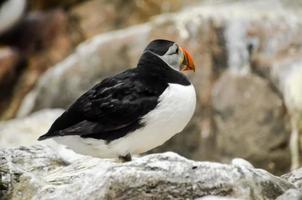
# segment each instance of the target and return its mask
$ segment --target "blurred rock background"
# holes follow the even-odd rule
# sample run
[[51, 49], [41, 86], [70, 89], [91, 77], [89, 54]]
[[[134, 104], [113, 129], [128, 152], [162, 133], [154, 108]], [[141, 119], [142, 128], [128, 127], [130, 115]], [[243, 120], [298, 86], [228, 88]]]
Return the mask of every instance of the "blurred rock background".
[[1, 33], [0, 38], [0, 130], [0, 146], [5, 147], [35, 144], [38, 136], [45, 132], [56, 117], [74, 100], [94, 84], [105, 77], [134, 66], [147, 43], [156, 38], [164, 38], [175, 41], [185, 47], [192, 53], [197, 69], [196, 73], [189, 75], [195, 86], [198, 96], [198, 105], [193, 119], [183, 132], [152, 152], [174, 151], [190, 159], [226, 162], [237, 156], [246, 159], [258, 167], [264, 168], [276, 174], [282, 174], [288, 171], [290, 167], [289, 137], [292, 127], [290, 122], [294, 113], [301, 113], [302, 105], [289, 109], [292, 104], [287, 102], [289, 83], [296, 86], [294, 91], [302, 91], [302, 81], [290, 82], [292, 74], [298, 74], [296, 80], [302, 80], [302, 20], [301, 16], [302, 2], [286, 0], [248, 1], [211, 1], [191, 0], [187, 1], [175, 0], [160, 1], [156, 0], [70, 0], [61, 1], [28, 0], [25, 10], [14, 25]]

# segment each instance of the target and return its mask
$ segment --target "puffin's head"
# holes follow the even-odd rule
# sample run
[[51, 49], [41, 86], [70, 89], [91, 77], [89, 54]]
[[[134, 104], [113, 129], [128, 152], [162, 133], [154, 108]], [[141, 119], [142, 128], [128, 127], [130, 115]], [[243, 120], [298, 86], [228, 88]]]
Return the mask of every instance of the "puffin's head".
[[145, 48], [144, 52], [148, 51], [156, 55], [160, 58], [171, 67], [176, 70], [179, 71], [191, 70], [195, 71], [195, 65], [194, 65], [192, 57], [189, 52], [172, 41], [160, 39], [156, 39], [158, 40], [154, 40], [148, 44], [149, 45]]

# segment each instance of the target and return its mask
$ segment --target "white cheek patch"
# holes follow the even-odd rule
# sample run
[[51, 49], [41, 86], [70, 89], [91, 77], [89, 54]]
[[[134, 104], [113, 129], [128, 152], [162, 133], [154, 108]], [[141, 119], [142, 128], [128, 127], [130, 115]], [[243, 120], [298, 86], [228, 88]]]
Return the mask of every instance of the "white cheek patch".
[[174, 70], [176, 71], [180, 71], [181, 63], [183, 62], [179, 62], [180, 59], [184, 59], [184, 55], [182, 54], [174, 54], [170, 55], [167, 53], [162, 56], [156, 54], [151, 51], [149, 51], [149, 52], [158, 57], [162, 60], [170, 67]]
[[158, 56], [173, 69], [177, 71], [181, 70], [180, 69], [180, 62], [179, 62], [181, 58], [180, 58], [178, 54], [171, 54], [173, 55], [168, 55]]

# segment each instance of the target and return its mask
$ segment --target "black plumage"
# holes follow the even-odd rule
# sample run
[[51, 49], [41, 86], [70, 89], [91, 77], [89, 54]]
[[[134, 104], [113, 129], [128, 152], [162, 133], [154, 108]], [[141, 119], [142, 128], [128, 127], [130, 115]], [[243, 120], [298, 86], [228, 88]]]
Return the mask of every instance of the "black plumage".
[[145, 48], [144, 52], [149, 51], [156, 53], [156, 54], [161, 56], [165, 54], [169, 48], [170, 47], [174, 44], [174, 42], [166, 40], [158, 39], [159, 40], [155, 40], [149, 43], [147, 47]]
[[89, 138], [102, 139], [108, 142], [119, 138], [145, 125], [141, 120], [145, 115], [156, 107], [160, 96], [168, 86], [168, 83], [177, 83], [183, 85], [190, 85], [189, 81], [184, 75], [168, 66], [164, 61], [154, 54], [162, 55], [168, 49], [172, 42], [168, 41], [165, 45], [157, 45], [156, 42], [162, 42], [161, 40], [157, 40], [150, 43], [146, 48], [136, 68], [127, 70], [117, 75], [105, 79], [93, 87], [79, 98], [55, 121], [47, 133], [39, 138], [39, 140], [57, 136], [72, 135], [78, 135], [84, 138]]

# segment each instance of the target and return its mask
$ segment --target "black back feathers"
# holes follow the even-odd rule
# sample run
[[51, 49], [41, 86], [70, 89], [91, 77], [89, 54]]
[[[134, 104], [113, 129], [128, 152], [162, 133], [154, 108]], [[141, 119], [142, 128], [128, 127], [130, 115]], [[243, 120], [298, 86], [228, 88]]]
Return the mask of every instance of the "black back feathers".
[[165, 40], [153, 40], [146, 48], [138, 63], [137, 68], [127, 70], [121, 73], [103, 80], [80, 97], [55, 121], [47, 133], [38, 139], [41, 140], [57, 136], [77, 135], [83, 138], [90, 138], [101, 139], [109, 142], [120, 138], [144, 126], [143, 117], [158, 106], [159, 99], [162, 94], [171, 83], [185, 85], [191, 84], [187, 78], [181, 73], [168, 66], [161, 58], [154, 54], [163, 55], [174, 42]]
[[68, 110], [63, 113], [53, 124], [47, 134], [46, 134], [38, 139], [41, 140], [51, 137], [57, 136], [78, 135], [84, 138], [88, 137], [89, 138], [102, 139], [108, 142], [119, 138], [143, 126], [141, 122], [142, 117], [155, 108], [158, 102], [158, 98], [163, 92], [168, 85], [160, 80], [151, 80], [143, 74], [139, 73], [135, 68], [124, 72], [113, 77], [107, 78], [92, 88], [84, 94], [71, 105]]

